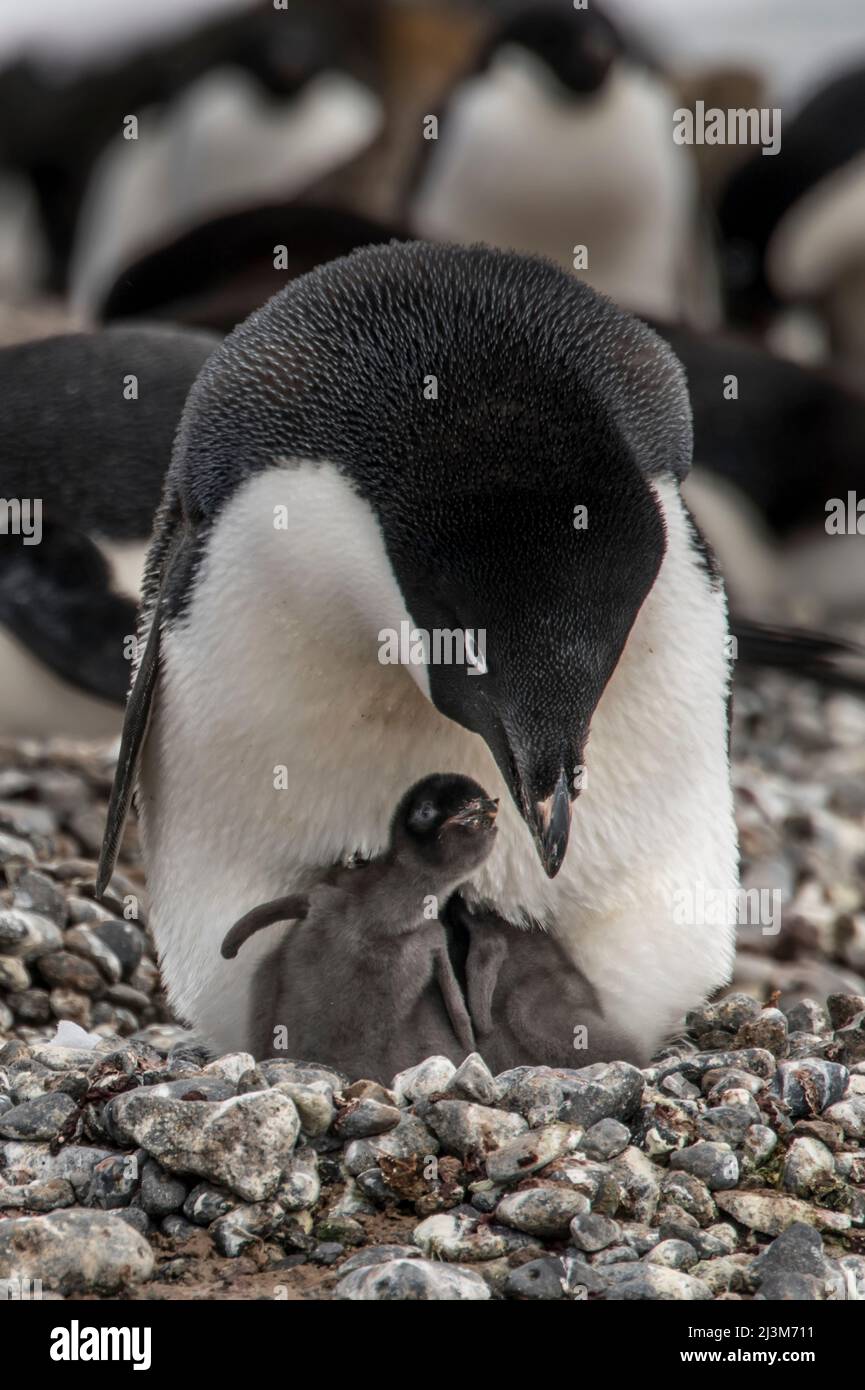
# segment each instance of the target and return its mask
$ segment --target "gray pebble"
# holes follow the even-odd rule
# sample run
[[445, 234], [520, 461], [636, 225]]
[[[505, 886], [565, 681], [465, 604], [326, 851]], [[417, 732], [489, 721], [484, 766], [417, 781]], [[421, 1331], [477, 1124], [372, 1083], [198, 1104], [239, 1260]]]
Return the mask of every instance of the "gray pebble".
[[621, 1240], [622, 1233], [621, 1228], [616, 1221], [597, 1213], [585, 1212], [575, 1217], [571, 1222], [570, 1231], [572, 1242], [577, 1249], [586, 1253], [594, 1253], [613, 1245]]
[[739, 1178], [739, 1164], [735, 1153], [725, 1144], [700, 1141], [688, 1148], [672, 1154], [670, 1160], [670, 1168], [687, 1172], [701, 1179], [711, 1191], [736, 1188]]

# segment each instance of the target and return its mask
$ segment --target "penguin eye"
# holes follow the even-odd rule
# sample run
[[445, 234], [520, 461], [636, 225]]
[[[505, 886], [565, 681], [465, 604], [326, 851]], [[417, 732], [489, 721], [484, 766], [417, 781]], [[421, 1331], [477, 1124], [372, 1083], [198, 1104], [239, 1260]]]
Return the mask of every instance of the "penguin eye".
[[433, 803], [429, 801], [421, 802], [411, 813], [410, 820], [411, 824], [416, 827], [421, 828], [428, 826], [433, 822], [436, 816], [436, 809]]

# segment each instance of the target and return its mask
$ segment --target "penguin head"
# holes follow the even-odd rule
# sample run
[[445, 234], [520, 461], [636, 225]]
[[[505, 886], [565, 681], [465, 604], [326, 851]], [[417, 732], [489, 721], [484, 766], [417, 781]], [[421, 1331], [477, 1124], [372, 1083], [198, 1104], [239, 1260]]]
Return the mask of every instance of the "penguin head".
[[[405, 614], [433, 643], [427, 662], [408, 671], [439, 712], [484, 740], [552, 878], [561, 866], [587, 749], [591, 720], [664, 557], [667, 535], [653, 479], [682, 479], [691, 461], [691, 423], [684, 373], [670, 350], [649, 328], [547, 261], [493, 250], [407, 243], [361, 250], [295, 281], [232, 335], [203, 371], [190, 396], [171, 472], [185, 513], [206, 523], [248, 474], [273, 467], [274, 459], [305, 460], [332, 471], [372, 523], [369, 553], [346, 554], [356, 535], [346, 526], [313, 577], [310, 563], [296, 558], [308, 535], [301, 502], [290, 546], [306, 592], [315, 584], [329, 595], [321, 620], [354, 604], [379, 566], [388, 589], [364, 619], [369, 647], [395, 615]], [[317, 526], [328, 525], [329, 508], [319, 506]]]
[[602, 88], [615, 62], [621, 58], [626, 50], [624, 39], [618, 28], [593, 2], [591, 8], [563, 10], [560, 6], [544, 6], [519, 9], [501, 24], [488, 42], [479, 64], [483, 69], [500, 54], [526, 54], [545, 73], [548, 86], [552, 77], [560, 97], [568, 100], [590, 98]]
[[490, 799], [482, 787], [470, 778], [457, 774], [434, 774], [415, 784], [402, 798], [393, 817], [391, 831], [391, 847], [397, 854], [418, 861], [428, 868], [440, 869], [459, 877], [472, 873], [481, 865], [491, 851], [496, 834], [495, 820], [499, 802]]

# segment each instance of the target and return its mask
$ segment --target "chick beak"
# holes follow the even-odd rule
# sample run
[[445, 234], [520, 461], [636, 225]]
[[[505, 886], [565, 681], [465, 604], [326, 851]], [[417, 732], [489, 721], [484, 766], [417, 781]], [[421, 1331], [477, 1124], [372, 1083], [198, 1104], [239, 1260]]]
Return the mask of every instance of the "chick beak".
[[498, 799], [491, 799], [485, 797], [474, 799], [466, 803], [460, 810], [445, 821], [444, 826], [455, 825], [480, 825], [485, 821], [489, 824], [493, 823], [496, 817], [498, 809]]

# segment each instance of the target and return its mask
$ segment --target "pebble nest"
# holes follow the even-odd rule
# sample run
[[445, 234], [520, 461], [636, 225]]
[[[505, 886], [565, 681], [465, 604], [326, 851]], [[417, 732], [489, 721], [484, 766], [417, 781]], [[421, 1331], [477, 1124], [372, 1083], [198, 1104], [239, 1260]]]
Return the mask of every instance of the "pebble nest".
[[523, 1067], [494, 1078], [476, 1054], [460, 1066], [432, 1057], [383, 1085], [344, 1076], [314, 1061], [256, 1061], [246, 1053], [214, 1059], [167, 1007], [147, 926], [147, 904], [134, 824], [129, 828], [107, 904], [95, 903], [93, 886], [115, 749], [65, 742], [0, 742], [0, 1280], [40, 1279], [43, 1297], [394, 1299], [865, 1299], [865, 704], [849, 696], [826, 694], [778, 676], [737, 687], [733, 766], [745, 888], [780, 889], [785, 904], [780, 932], [743, 925], [732, 993], [689, 1014], [685, 1034], [642, 1071], [622, 1061], [557, 1070]]

